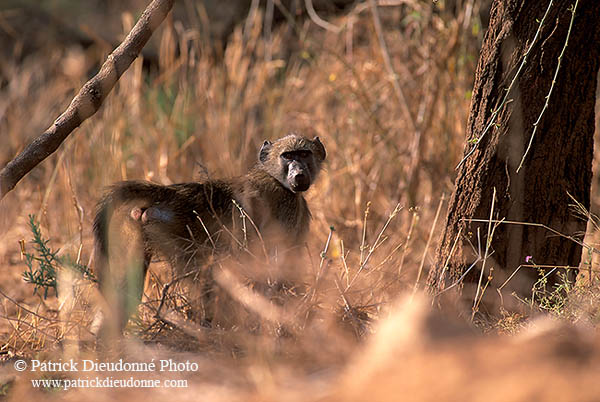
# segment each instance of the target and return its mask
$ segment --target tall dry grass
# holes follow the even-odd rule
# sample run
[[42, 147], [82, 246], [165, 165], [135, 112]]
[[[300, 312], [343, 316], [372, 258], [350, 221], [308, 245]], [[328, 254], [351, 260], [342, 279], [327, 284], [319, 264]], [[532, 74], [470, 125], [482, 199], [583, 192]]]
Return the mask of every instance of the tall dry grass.
[[[264, 139], [275, 138], [291, 130], [318, 135], [325, 141], [329, 156], [325, 174], [308, 196], [314, 215], [310, 248], [317, 257], [326, 240], [331, 226], [335, 227], [329, 255], [335, 275], [356, 274], [363, 256], [398, 203], [401, 208], [380, 240], [385, 240], [353, 286], [367, 290], [376, 283], [379, 290], [412, 284], [440, 197], [451, 192], [452, 172], [462, 146], [462, 125], [465, 120], [475, 53], [471, 24], [444, 14], [430, 4], [414, 2], [400, 7], [384, 7], [382, 20], [398, 81], [406, 96], [413, 124], [420, 121], [423, 139], [418, 158], [420, 176], [414, 206], [407, 196], [407, 167], [414, 156], [414, 135], [400, 110], [399, 100], [382, 61], [382, 51], [367, 8], [359, 8], [336, 23], [353, 25], [341, 34], [326, 32], [309, 22], [287, 22], [273, 32], [271, 45], [263, 40], [261, 13], [235, 30], [221, 61], [209, 58], [200, 32], [174, 24], [160, 31], [160, 74], [147, 77], [139, 59], [123, 77], [97, 116], [84, 124], [55, 155], [29, 175], [4, 202], [3, 226], [10, 241], [3, 242], [1, 253], [5, 258], [18, 252], [15, 240], [29, 237], [25, 224], [29, 213], [37, 213], [44, 230], [56, 246], [87, 261], [91, 251], [89, 230], [95, 202], [105, 186], [115, 181], [136, 178], [168, 183], [241, 174], [255, 162], [257, 149]], [[7, 160], [55, 117], [86, 79], [85, 74], [96, 61], [78, 49], [49, 50], [50, 55], [41, 55], [14, 67], [3, 107], [2, 129], [8, 134], [3, 159]], [[379, 291], [361, 304], [383, 303], [385, 291]], [[429, 264], [435, 244], [431, 244], [425, 265]], [[125, 31], [133, 19], [125, 17]], [[343, 246], [345, 266], [340, 258]]]

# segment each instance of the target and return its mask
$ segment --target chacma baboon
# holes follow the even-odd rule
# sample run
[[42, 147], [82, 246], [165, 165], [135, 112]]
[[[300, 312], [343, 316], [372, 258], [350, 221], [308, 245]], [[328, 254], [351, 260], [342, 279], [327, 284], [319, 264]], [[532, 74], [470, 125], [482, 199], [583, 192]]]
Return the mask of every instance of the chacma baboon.
[[325, 148], [317, 136], [312, 140], [293, 133], [273, 142], [265, 141], [260, 150], [257, 164], [246, 175], [228, 180], [211, 180], [200, 183], [188, 183], [165, 185], [139, 181], [126, 181], [113, 185], [100, 201], [94, 222], [96, 274], [111, 311], [114, 331], [121, 332], [130, 314], [134, 312], [141, 299], [146, 272], [153, 256], [163, 257], [178, 275], [184, 275], [225, 250], [231, 250], [232, 240], [239, 231], [239, 205], [251, 221], [261, 235], [265, 242], [283, 243], [282, 248], [297, 245], [302, 242], [309, 228], [310, 213], [302, 193], [312, 185], [326, 156]]

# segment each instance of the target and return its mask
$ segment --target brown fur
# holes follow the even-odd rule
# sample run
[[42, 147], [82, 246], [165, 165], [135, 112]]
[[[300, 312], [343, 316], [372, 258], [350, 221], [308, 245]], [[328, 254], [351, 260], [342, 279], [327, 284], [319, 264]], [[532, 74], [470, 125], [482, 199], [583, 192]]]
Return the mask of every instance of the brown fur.
[[[194, 276], [194, 280], [205, 296], [211, 293], [212, 282], [209, 268], [205, 266], [211, 256], [218, 256], [240, 242], [240, 212], [232, 200], [240, 205], [256, 226], [270, 251], [292, 247], [302, 243], [309, 229], [310, 212], [302, 194], [316, 179], [326, 155], [325, 150], [317, 136], [312, 140], [295, 134], [291, 134], [272, 143], [265, 141], [259, 153], [259, 162], [247, 175], [227, 180], [213, 180], [200, 183], [185, 183], [165, 186], [148, 182], [128, 181], [113, 185], [100, 202], [94, 225], [96, 256], [96, 270], [103, 292], [112, 311], [114, 330], [120, 332], [139, 303], [147, 270], [153, 256], [163, 257], [171, 266], [176, 276], [200, 269], [204, 275]], [[245, 232], [251, 235], [254, 230], [249, 221]], [[208, 319], [205, 306], [195, 306]], [[195, 303], [202, 304], [206, 297], [200, 297]]]

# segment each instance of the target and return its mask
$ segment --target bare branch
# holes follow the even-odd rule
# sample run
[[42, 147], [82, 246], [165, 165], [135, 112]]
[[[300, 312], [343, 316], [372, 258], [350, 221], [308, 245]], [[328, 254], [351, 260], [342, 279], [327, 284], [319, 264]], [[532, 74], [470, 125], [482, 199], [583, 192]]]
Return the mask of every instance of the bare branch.
[[319, 17], [315, 10], [313, 5], [312, 0], [305, 0], [305, 5], [309, 16], [314, 23], [322, 28], [332, 32], [337, 33], [336, 34], [340, 32], [342, 28], [328, 22]]
[[375, 0], [369, 0], [369, 6], [370, 4], [374, 24], [377, 36], [379, 41], [383, 59], [386, 68], [392, 82], [393, 87], [402, 112], [411, 131], [415, 133], [420, 131], [411, 112], [405, 95], [400, 85], [399, 78], [394, 69], [386, 42], [384, 37], [383, 30], [377, 7]]
[[96, 113], [120, 77], [137, 57], [153, 33], [157, 29], [173, 6], [174, 0], [154, 0], [148, 6], [124, 41], [109, 55], [98, 73], [84, 85], [75, 97], [65, 112], [61, 114], [47, 130], [30, 144], [0, 171], [0, 200], [4, 197], [25, 175], [51, 154], [56, 151], [69, 134], [87, 119]]

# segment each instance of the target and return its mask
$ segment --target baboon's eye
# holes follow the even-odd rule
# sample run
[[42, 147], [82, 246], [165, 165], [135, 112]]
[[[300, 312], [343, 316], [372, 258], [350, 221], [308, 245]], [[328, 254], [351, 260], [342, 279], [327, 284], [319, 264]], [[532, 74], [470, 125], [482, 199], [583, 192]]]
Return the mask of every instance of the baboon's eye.
[[293, 151], [283, 152], [280, 157], [286, 160], [295, 160], [308, 158], [311, 154], [311, 151], [305, 150], [300, 150], [296, 151]]

